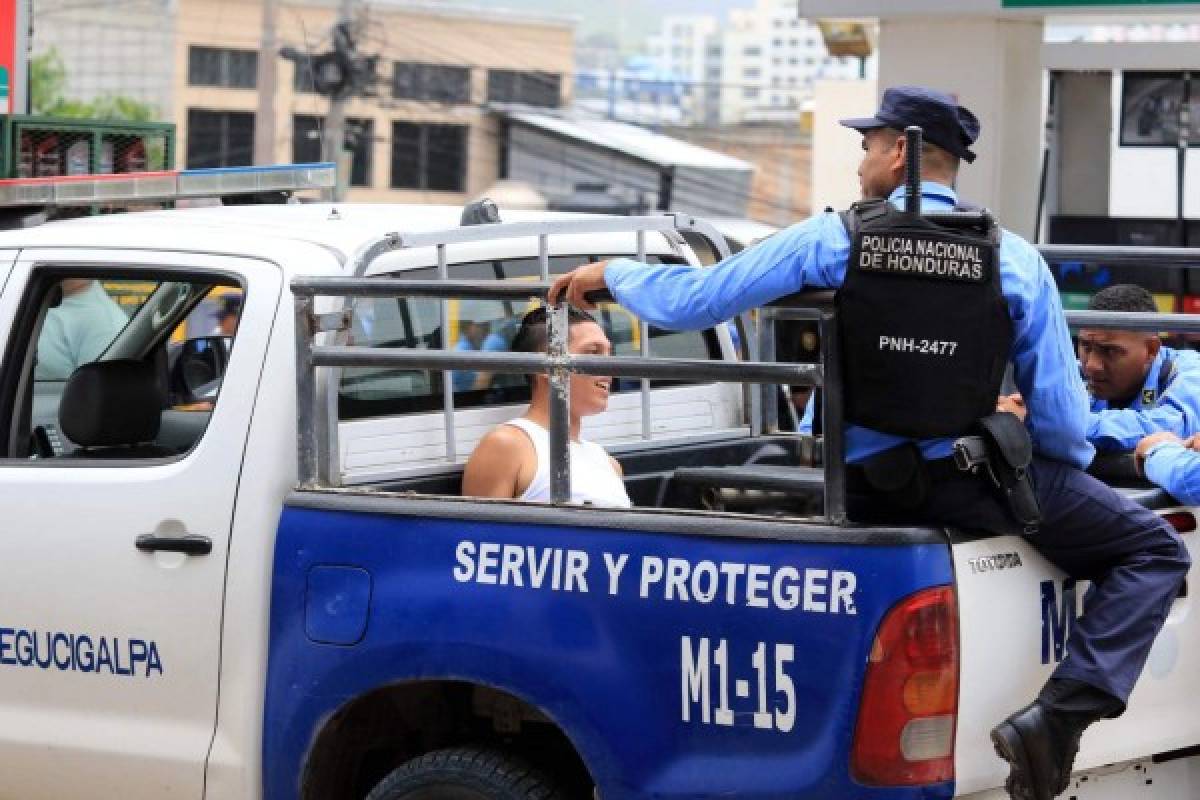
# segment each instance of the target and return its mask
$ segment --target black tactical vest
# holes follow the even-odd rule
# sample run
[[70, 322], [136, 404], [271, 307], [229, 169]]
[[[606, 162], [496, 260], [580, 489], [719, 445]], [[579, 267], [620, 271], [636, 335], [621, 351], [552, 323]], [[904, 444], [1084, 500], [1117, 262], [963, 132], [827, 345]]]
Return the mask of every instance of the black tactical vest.
[[843, 364], [846, 421], [890, 434], [918, 438], [961, 436], [971, 431], [977, 421], [994, 412], [1011, 347], [1012, 324], [1001, 288], [999, 264], [1000, 227], [953, 229], [902, 212], [884, 200], [856, 204], [842, 216], [852, 243], [844, 284], [836, 295]]

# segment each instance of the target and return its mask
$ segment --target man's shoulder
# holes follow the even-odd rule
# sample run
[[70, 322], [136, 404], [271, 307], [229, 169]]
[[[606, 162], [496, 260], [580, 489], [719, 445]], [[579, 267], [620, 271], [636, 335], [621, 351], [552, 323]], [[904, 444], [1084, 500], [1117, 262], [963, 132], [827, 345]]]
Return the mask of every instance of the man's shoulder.
[[1200, 353], [1189, 348], [1182, 349], [1163, 347], [1167, 355], [1178, 370], [1186, 370], [1190, 372], [1195, 372], [1200, 371]]
[[1002, 228], [1000, 245], [1002, 257], [1006, 255], [1013, 257], [1020, 257], [1036, 262], [1040, 261], [1040, 254], [1036, 247], [1022, 236], [1012, 231]]
[[487, 445], [493, 447], [499, 447], [507, 449], [523, 448], [528, 447], [532, 449], [532, 441], [527, 433], [516, 425], [503, 423], [490, 430], [480, 441], [480, 446]]

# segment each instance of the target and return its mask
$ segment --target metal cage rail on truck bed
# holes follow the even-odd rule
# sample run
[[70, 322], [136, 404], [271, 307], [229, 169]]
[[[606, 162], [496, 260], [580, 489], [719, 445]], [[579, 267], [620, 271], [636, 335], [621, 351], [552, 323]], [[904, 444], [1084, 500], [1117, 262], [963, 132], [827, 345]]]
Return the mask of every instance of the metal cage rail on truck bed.
[[[722, 258], [729, 255], [728, 245], [710, 224], [686, 215], [672, 214], [659, 216], [568, 220], [475, 226], [423, 234], [390, 233], [363, 246], [353, 258], [353, 278], [294, 278], [296, 325], [299, 480], [301, 487], [339, 486], [341, 481], [338, 465], [337, 373], [329, 374], [322, 399], [316, 369], [338, 370], [349, 367], [396, 367], [439, 370], [479, 370], [497, 373], [547, 373], [551, 388], [550, 453], [552, 503], [566, 503], [570, 494], [568, 447], [570, 374], [575, 373], [641, 379], [643, 438], [650, 439], [650, 379], [687, 379], [771, 385], [822, 386], [825, 369], [837, 370], [836, 359], [828, 359], [824, 365], [767, 363], [756, 359], [731, 362], [651, 357], [648, 324], [641, 321], [640, 357], [571, 356], [567, 351], [568, 327], [566, 305], [556, 307], [548, 317], [549, 351], [548, 355], [345, 346], [343, 337], [334, 345], [316, 345], [316, 334], [347, 331], [352, 312], [349, 299], [371, 297], [424, 297], [441, 299], [441, 323], [444, 331], [448, 317], [448, 298], [504, 299], [545, 299], [549, 288], [549, 240], [551, 236], [608, 233], [635, 233], [637, 258], [645, 261], [647, 233], [663, 234], [681, 257], [687, 251], [681, 232], [693, 232], [705, 237]], [[537, 238], [542, 281], [536, 283], [452, 281], [447, 277], [449, 245], [513, 238]], [[362, 277], [375, 259], [395, 249], [429, 247], [435, 248], [440, 281], [426, 281]], [[827, 519], [845, 523], [842, 458], [827, 458], [825, 505]], [[797, 318], [818, 319], [826, 357], [834, 351], [836, 337], [831, 310], [796, 310]], [[447, 376], [443, 383], [447, 460], [455, 462], [453, 381]], [[838, 433], [826, 438], [826, 452], [840, 456], [840, 402], [825, 403], [824, 429]], [[763, 315], [756, 335], [746, 336], [753, 356], [762, 344], [774, 352]], [[315, 314], [315, 297], [344, 297], [342, 312]], [[750, 397], [752, 432], [762, 431], [761, 398], [754, 392]], [[836, 383], [826, 391], [837, 393]]]
[[[641, 378], [643, 438], [650, 438], [650, 379], [684, 379], [761, 384], [761, 392], [749, 392], [750, 434], [778, 431], [777, 385], [822, 388], [824, 522], [846, 525], [845, 460], [840, 350], [832, 292], [811, 292], [783, 299], [743, 319], [751, 359], [732, 362], [652, 357], [647, 324], [641, 321], [641, 355], [636, 357], [575, 356], [567, 352], [568, 324], [565, 304], [554, 308], [548, 316], [549, 350], [547, 354], [482, 352], [346, 346], [345, 332], [349, 329], [353, 298], [419, 297], [441, 299], [441, 326], [446, 329], [449, 298], [545, 300], [549, 287], [550, 236], [610, 233], [636, 234], [638, 259], [646, 260], [646, 234], [662, 234], [681, 257], [687, 246], [680, 234], [686, 231], [702, 234], [722, 257], [729, 255], [725, 241], [709, 224], [683, 214], [660, 216], [569, 220], [473, 226], [420, 234], [389, 233], [363, 246], [352, 260], [353, 278], [294, 278], [297, 374], [299, 480], [301, 488], [340, 487], [337, 390], [339, 370], [350, 367], [428, 369], [446, 372], [443, 382], [447, 461], [456, 464], [452, 370], [474, 370], [511, 374], [546, 373], [551, 383], [550, 466], [552, 503], [561, 504], [570, 501], [570, 467], [568, 455], [570, 374]], [[448, 246], [512, 238], [537, 238], [541, 282], [457, 281], [448, 279]], [[1200, 250], [1082, 246], [1042, 246], [1040, 250], [1049, 263], [1078, 262], [1160, 267], [1200, 267]], [[1200, 333], [1200, 315], [1073, 311], [1066, 314], [1071, 327]], [[439, 281], [363, 277], [374, 260], [393, 250], [422, 247], [436, 249]], [[819, 364], [775, 364], [776, 322], [785, 320], [817, 321], [821, 345]], [[343, 297], [343, 310], [319, 315], [315, 311], [316, 297]], [[338, 333], [334, 344], [316, 344], [317, 334]], [[329, 371], [322, 395], [316, 370]]]

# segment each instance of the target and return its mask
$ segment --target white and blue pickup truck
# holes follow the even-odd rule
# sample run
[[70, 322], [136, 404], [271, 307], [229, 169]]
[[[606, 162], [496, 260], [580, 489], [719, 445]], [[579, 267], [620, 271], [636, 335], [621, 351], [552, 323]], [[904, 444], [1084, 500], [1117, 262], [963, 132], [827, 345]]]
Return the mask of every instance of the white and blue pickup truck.
[[[464, 237], [457, 208], [310, 204], [147, 211], [56, 222], [0, 234], [0, 499], [10, 518], [0, 539], [0, 797], [24, 800], [210, 798], [345, 800], [416, 798], [823, 798], [875, 800], [1001, 799], [1008, 766], [994, 755], [987, 731], [1033, 697], [1059, 658], [1084, 594], [1021, 539], [934, 528], [853, 526], [838, 515], [798, 436], [777, 430], [762, 394], [729, 382], [743, 364], [753, 380], [820, 376], [820, 366], [757, 367], [736, 358], [727, 328], [683, 334], [647, 328], [613, 305], [600, 311], [620, 361], [662, 361], [661, 378], [618, 367], [611, 407], [584, 427], [622, 462], [633, 510], [462, 498], [461, 464], [490, 426], [519, 414], [528, 392], [518, 375], [479, 376], [500, 352], [464, 352], [467, 321], [506, 345], [528, 298], [436, 295], [434, 279], [520, 287], [592, 259], [635, 254], [700, 266], [675, 217], [623, 220], [525, 213]], [[1085, 735], [1070, 798], [1200, 798], [1200, 626], [1186, 590], [1176, 602], [1123, 718], [1098, 723]], [[1153, 488], [1129, 488], [1192, 539], [1195, 515]], [[420, 359], [445, 351], [460, 359], [450, 374]]]

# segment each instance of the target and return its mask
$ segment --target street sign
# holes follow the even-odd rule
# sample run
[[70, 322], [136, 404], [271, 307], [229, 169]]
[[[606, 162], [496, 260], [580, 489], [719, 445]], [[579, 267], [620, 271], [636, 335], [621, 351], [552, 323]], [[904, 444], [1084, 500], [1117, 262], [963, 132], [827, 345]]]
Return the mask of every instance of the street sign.
[[874, 25], [870, 26], [864, 22], [852, 20], [822, 20], [817, 22], [829, 55], [835, 57], [848, 56], [862, 58], [868, 58], [874, 50], [873, 31]]

